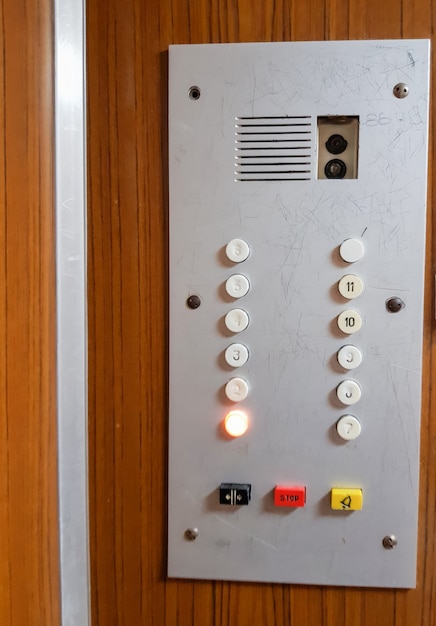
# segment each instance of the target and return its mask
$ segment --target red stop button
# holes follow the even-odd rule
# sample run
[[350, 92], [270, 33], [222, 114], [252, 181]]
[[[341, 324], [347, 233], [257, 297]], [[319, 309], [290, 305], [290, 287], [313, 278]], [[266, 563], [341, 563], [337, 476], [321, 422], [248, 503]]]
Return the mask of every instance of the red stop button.
[[275, 506], [286, 507], [303, 507], [305, 504], [306, 494], [306, 490], [305, 486], [287, 486], [279, 485], [275, 487], [274, 494], [274, 502]]

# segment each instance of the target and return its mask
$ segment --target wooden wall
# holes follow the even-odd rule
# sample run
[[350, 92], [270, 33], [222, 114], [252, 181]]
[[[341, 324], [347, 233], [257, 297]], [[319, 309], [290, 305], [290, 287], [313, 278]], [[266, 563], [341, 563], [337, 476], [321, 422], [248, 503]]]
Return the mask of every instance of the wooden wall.
[[0, 623], [5, 626], [57, 626], [59, 622], [58, 545], [56, 439], [55, 300], [53, 170], [53, 8], [50, 0], [3, 0], [0, 4], [0, 354]]
[[432, 360], [435, 349], [432, 274], [435, 255], [430, 196], [428, 239], [427, 294], [425, 320], [425, 354], [418, 588], [412, 591], [343, 589], [218, 582], [167, 581], [165, 577], [166, 541], [167, 350], [166, 241], [167, 224], [166, 119], [167, 48], [170, 43], [432, 37], [436, 16], [431, 0], [87, 0], [88, 59], [89, 255], [89, 394], [92, 609], [94, 626], [436, 626], [436, 399], [432, 393]]

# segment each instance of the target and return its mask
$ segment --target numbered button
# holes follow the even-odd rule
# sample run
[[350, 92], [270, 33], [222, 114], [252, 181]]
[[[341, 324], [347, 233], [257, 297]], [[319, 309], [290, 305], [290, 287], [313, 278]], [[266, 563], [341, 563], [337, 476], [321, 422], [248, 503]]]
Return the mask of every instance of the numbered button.
[[361, 425], [359, 421], [355, 416], [351, 415], [343, 415], [338, 421], [336, 425], [336, 429], [339, 436], [346, 441], [350, 441], [356, 439], [361, 433]]
[[364, 287], [363, 282], [360, 277], [352, 274], [347, 274], [339, 281], [338, 286], [339, 293], [346, 299], [353, 299], [361, 295]]
[[248, 327], [249, 323], [249, 316], [244, 310], [240, 309], [233, 309], [229, 311], [225, 317], [225, 325], [230, 332], [236, 333], [240, 332], [244, 330]]
[[352, 334], [359, 331], [362, 327], [362, 319], [359, 313], [353, 310], [345, 310], [338, 316], [337, 321], [338, 328], [345, 334]]
[[362, 394], [361, 389], [357, 382], [353, 380], [345, 380], [340, 383], [336, 389], [336, 394], [339, 401], [345, 405], [353, 405], [357, 403], [360, 399]]
[[356, 346], [350, 345], [346, 345], [341, 347], [337, 354], [337, 359], [339, 364], [345, 369], [349, 370], [357, 368], [361, 364], [362, 360], [362, 353]]
[[227, 244], [226, 249], [226, 254], [229, 260], [235, 263], [243, 262], [247, 259], [250, 253], [250, 248], [247, 242], [242, 239], [237, 238], [232, 240]]
[[242, 378], [238, 377], [234, 377], [228, 381], [225, 387], [225, 393], [227, 398], [233, 402], [237, 402], [242, 401], [246, 399], [249, 391], [249, 387], [247, 382]]
[[364, 247], [362, 242], [357, 239], [351, 238], [346, 240], [340, 245], [339, 252], [340, 256], [345, 262], [349, 263], [353, 263], [359, 261], [363, 257], [364, 251]]
[[248, 279], [246, 276], [239, 274], [234, 274], [228, 278], [225, 285], [226, 291], [231, 297], [236, 298], [240, 298], [246, 295], [250, 288], [250, 284]]
[[249, 356], [248, 350], [246, 346], [240, 343], [234, 343], [227, 348], [225, 352], [225, 359], [228, 365], [235, 367], [240, 367], [244, 365], [247, 361]]

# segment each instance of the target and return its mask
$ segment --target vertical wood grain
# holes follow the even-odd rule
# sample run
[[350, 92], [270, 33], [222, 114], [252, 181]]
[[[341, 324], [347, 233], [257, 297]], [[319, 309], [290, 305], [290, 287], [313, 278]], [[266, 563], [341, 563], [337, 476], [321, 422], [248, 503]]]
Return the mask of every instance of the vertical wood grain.
[[0, 260], [0, 622], [6, 626], [55, 626], [59, 624], [56, 437], [55, 290], [53, 221], [53, 38], [52, 31], [53, 7], [48, 0], [4, 0], [0, 5], [0, 173], [1, 179]]
[[[430, 201], [427, 254], [424, 356], [422, 466], [420, 503], [419, 584], [415, 591], [375, 590], [216, 582], [167, 581], [165, 577], [166, 539], [167, 351], [167, 246], [166, 51], [171, 43], [431, 37], [435, 28], [431, 0], [308, 0], [304, 2], [296, 0], [146, 0], [88, 0], [89, 318], [91, 546], [92, 554], [92, 601], [94, 626], [401, 626], [436, 626], [436, 444], [436, 401], [432, 394], [432, 365], [435, 349], [433, 316], [434, 226]], [[434, 141], [432, 132], [431, 159], [434, 163]]]

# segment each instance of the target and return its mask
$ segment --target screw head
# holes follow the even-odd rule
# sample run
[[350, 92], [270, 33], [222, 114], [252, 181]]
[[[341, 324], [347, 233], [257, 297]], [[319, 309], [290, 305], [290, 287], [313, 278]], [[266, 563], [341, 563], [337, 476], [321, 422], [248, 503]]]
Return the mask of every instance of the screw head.
[[384, 548], [387, 549], [392, 549], [397, 545], [398, 541], [395, 535], [388, 535], [383, 538], [382, 543]]
[[191, 100], [199, 100], [201, 93], [200, 88], [197, 86], [191, 86], [188, 92], [188, 95]]
[[401, 83], [396, 84], [393, 89], [393, 93], [396, 98], [402, 99], [408, 96], [409, 92], [409, 88], [406, 83], [401, 82]]
[[198, 528], [194, 527], [195, 528], [190, 528], [186, 529], [185, 534], [185, 538], [190, 541], [195, 541], [198, 536], [199, 536], [199, 532]]
[[388, 311], [392, 313], [396, 313], [403, 309], [405, 305], [404, 301], [400, 298], [396, 296], [395, 297], [389, 298], [386, 302], [386, 307]]
[[191, 309], [197, 309], [201, 304], [201, 300], [199, 296], [197, 295], [193, 295], [189, 296], [186, 302], [187, 306]]

